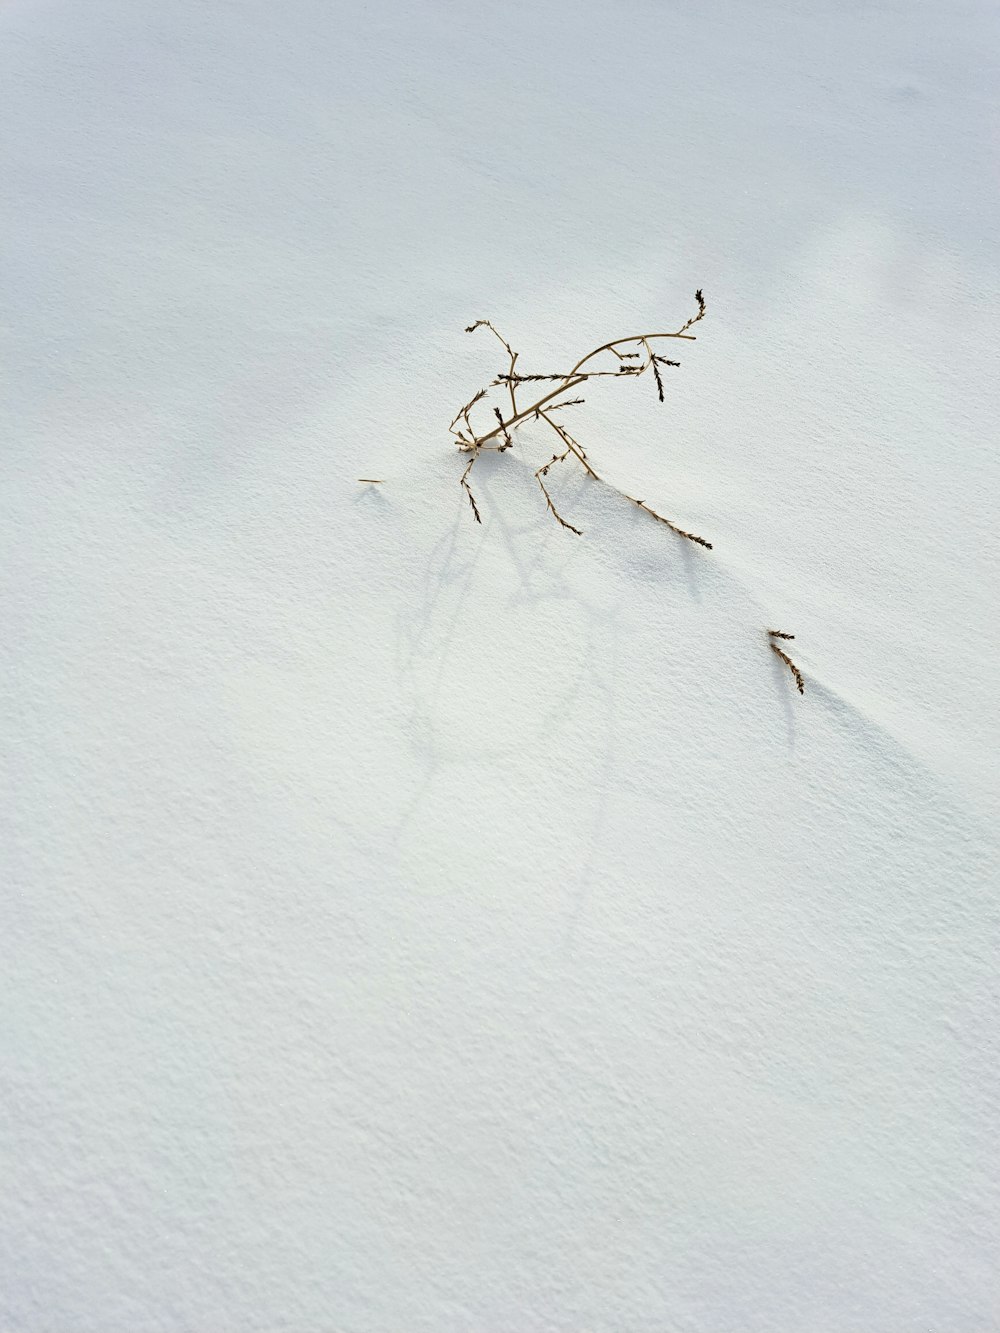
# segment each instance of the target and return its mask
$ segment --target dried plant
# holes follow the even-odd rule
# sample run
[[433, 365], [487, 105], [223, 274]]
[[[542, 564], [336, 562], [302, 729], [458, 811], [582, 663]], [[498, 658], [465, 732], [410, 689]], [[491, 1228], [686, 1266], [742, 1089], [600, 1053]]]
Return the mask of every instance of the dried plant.
[[[465, 332], [486, 328], [501, 345], [508, 357], [509, 366], [458, 410], [449, 427], [460, 451], [470, 456], [459, 479], [477, 523], [483, 522], [469, 479], [476, 461], [484, 451], [503, 453], [515, 446], [517, 429], [527, 422], [544, 423], [559, 438], [556, 452], [534, 472], [548, 511], [561, 527], [578, 536], [583, 533], [561, 515], [545, 482], [552, 468], [573, 458], [591, 479], [610, 485], [622, 497], [682, 538], [710, 550], [713, 544], [677, 525], [643, 501], [597, 474], [583, 446], [553, 414], [584, 404], [585, 398], [564, 396], [588, 381], [599, 378], [639, 378], [650, 370], [659, 401], [664, 403], [666, 394], [662, 368], [678, 368], [679, 362], [661, 355], [655, 346], [663, 340], [696, 340], [689, 330], [706, 315], [706, 304], [701, 289], [695, 292], [696, 311], [677, 331], [631, 335], [604, 343], [583, 356], [567, 373], [522, 374], [517, 371], [518, 355], [489, 320], [477, 320]], [[795, 635], [772, 629], [766, 631], [768, 646], [789, 670], [800, 694], [804, 694], [804, 679], [798, 667], [777, 641], [794, 641]], [[471, 415], [496, 387], [504, 390], [510, 408], [492, 404], [488, 427], [476, 430]], [[614, 356], [617, 365], [605, 369], [596, 358]], [[382, 479], [360, 478], [361, 482], [379, 485]], [[547, 386], [541, 390], [524, 390], [525, 385]]]
[[[545, 423], [558, 437], [562, 451], [556, 453], [534, 473], [548, 510], [563, 528], [579, 536], [583, 533], [560, 514], [545, 481], [552, 467], [573, 457], [593, 480], [602, 481], [680, 537], [711, 550], [712, 543], [680, 527], [637, 498], [597, 474], [584, 449], [552, 414], [585, 403], [582, 397], [562, 397], [587, 381], [602, 377], [637, 378], [651, 370], [659, 401], [666, 401], [661, 367], [676, 367], [681, 364], [660, 354], [653, 346], [661, 339], [696, 340], [689, 331], [707, 312], [701, 289], [695, 293], [697, 311], [675, 332], [632, 335], [605, 343], [585, 355], [567, 373], [522, 375], [517, 372], [518, 355], [489, 320], [477, 320], [466, 332], [486, 327], [501, 344], [509, 357], [509, 367], [486, 387], [481, 389], [457, 412], [449, 427], [461, 452], [472, 455], [460, 478], [476, 522], [483, 521], [469, 480], [475, 462], [484, 451], [503, 453], [514, 446], [516, 429], [528, 421]], [[505, 388], [510, 401], [509, 413], [494, 404], [490, 428], [477, 432], [470, 413], [496, 387]], [[525, 405], [518, 403], [518, 391], [526, 385], [551, 385]], [[613, 356], [617, 361], [615, 368], [585, 368], [603, 356]]]
[[777, 639], [789, 641], [794, 640], [794, 635], [780, 631], [767, 630], [768, 638], [770, 648], [782, 662], [786, 665], [793, 676], [800, 694], [804, 694], [804, 682], [801, 672], [792, 660], [778, 645], [775, 641]]

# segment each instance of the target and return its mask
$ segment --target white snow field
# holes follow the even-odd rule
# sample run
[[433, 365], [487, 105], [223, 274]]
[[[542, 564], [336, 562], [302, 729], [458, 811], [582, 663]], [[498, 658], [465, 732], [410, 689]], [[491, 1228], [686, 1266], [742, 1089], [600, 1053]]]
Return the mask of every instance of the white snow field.
[[[6, 0], [0, 9], [0, 425], [2, 889], [0, 996], [0, 1329], [17, 1333], [983, 1333], [1000, 1329], [1000, 1068], [997, 707], [1000, 12], [991, 0], [770, 0], [343, 3], [338, 0]], [[561, 370], [607, 338], [680, 327], [702, 287], [709, 307], [658, 402], [652, 381], [594, 382], [564, 420], [606, 476], [715, 546], [696, 548], [566, 462], [548, 480], [577, 537], [554, 523], [532, 474], [552, 450], [539, 422], [472, 473], [483, 524], [473, 522], [448, 421], [507, 362], [477, 318], [492, 318], [531, 374]], [[766, 629], [789, 631], [806, 694], [767, 647]]]

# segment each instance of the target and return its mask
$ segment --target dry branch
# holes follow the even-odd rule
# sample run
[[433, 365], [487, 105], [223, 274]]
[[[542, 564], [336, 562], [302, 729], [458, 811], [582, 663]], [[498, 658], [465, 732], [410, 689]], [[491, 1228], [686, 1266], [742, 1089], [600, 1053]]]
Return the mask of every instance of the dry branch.
[[800, 694], [804, 694], [804, 682], [801, 672], [792, 660], [773, 640], [778, 639], [792, 641], [796, 636], [781, 631], [767, 630], [770, 648], [787, 667], [794, 678], [797, 687]]
[[712, 544], [704, 539], [680, 528], [662, 515], [655, 511], [643, 501], [627, 495], [624, 497], [651, 515], [654, 519], [663, 524], [676, 534], [709, 550], [713, 549]]
[[[491, 384], [479, 390], [455, 415], [448, 427], [460, 452], [471, 455], [459, 479], [477, 524], [483, 520], [468, 478], [477, 459], [484, 450], [502, 453], [513, 447], [515, 431], [528, 420], [544, 422], [555, 432], [564, 447], [533, 473], [550, 512], [561, 527], [579, 536], [583, 533], [561, 515], [545, 482], [552, 467], [574, 456], [591, 479], [602, 482], [678, 536], [711, 551], [711, 542], [682, 528], [638, 498], [597, 474], [583, 447], [551, 413], [586, 402], [583, 397], [560, 397], [591, 379], [639, 377], [650, 369], [660, 403], [665, 402], [665, 386], [659, 367], [677, 367], [681, 364], [654, 351], [653, 343], [665, 339], [696, 340], [688, 331], [705, 317], [707, 307], [700, 288], [695, 293], [697, 311], [676, 331], [632, 335], [606, 342], [580, 358], [569, 372], [558, 374], [519, 374], [516, 369], [518, 355], [489, 320], [478, 320], [465, 330], [470, 333], [485, 326], [501, 344], [509, 357], [509, 369], [498, 374]], [[497, 405], [492, 406], [492, 417], [496, 424], [479, 434], [473, 424], [471, 412], [499, 385], [506, 388], [510, 401], [509, 417]], [[769, 648], [789, 670], [800, 694], [804, 694], [804, 678], [798, 667], [777, 641], [794, 641], [795, 635], [770, 628], [766, 631]], [[517, 388], [526, 384], [553, 385], [527, 406], [518, 406]], [[616, 370], [583, 369], [606, 352], [614, 356], [618, 362]], [[361, 483], [380, 485], [383, 479], [358, 478]]]
[[476, 522], [482, 524], [480, 513], [474, 495], [467, 479], [476, 460], [474, 456], [469, 462], [462, 475], [461, 480], [461, 485], [466, 491]]
[[[514, 431], [527, 420], [544, 420], [559, 436], [566, 450], [555, 456], [535, 473], [548, 508], [560, 525], [575, 533], [580, 531], [561, 517], [543, 480], [552, 464], [573, 455], [593, 480], [603, 481], [588, 461], [583, 448], [549, 413], [583, 403], [582, 397], [566, 398], [562, 396], [590, 379], [638, 377], [651, 369], [660, 402], [666, 401], [660, 366], [676, 366], [680, 363], [654, 352], [654, 342], [664, 339], [695, 340], [688, 330], [705, 316], [706, 307], [701, 289], [694, 294], [698, 309], [677, 331], [632, 335], [602, 344], [581, 358], [568, 373], [521, 374], [516, 371], [518, 356], [490, 320], [478, 320], [467, 328], [467, 333], [486, 327], [501, 344], [510, 358], [509, 370], [500, 372], [490, 386], [480, 390], [456, 415], [449, 427], [461, 452], [470, 453], [473, 461], [484, 450], [503, 452], [512, 447]], [[486, 395], [491, 387], [506, 387], [510, 398], [510, 416], [506, 416], [497, 405], [491, 410], [495, 424], [478, 434], [472, 424], [471, 411]], [[630, 502], [645, 510], [677, 535], [711, 550], [711, 543], [673, 523], [614, 484], [605, 482]], [[518, 407], [517, 388], [526, 385], [553, 385], [528, 406]], [[618, 363], [614, 370], [587, 367], [604, 353], [614, 354]], [[469, 497], [476, 520], [482, 521], [468, 482], [471, 463], [462, 474], [461, 483]]]
[[571, 451], [568, 447], [564, 454], [552, 456], [551, 460], [536, 471], [535, 477], [546, 499], [547, 507], [561, 526], [578, 535], [582, 535], [581, 531], [565, 520], [559, 513], [543, 480], [552, 465], [558, 462], [564, 461]]

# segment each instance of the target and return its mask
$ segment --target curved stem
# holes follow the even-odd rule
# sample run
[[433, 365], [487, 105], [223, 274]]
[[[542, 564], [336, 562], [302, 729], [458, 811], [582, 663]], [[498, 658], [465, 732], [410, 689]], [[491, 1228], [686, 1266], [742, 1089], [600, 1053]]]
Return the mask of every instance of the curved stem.
[[696, 340], [695, 336], [681, 332], [671, 333], [651, 333], [615, 339], [596, 348], [581, 358], [555, 389], [551, 390], [530, 406], [521, 410], [485, 435], [478, 438], [472, 446], [459, 446], [460, 448], [481, 446], [500, 435], [503, 429], [509, 430], [513, 426], [520, 423], [558, 395], [571, 389], [584, 382], [588, 376], [586, 372], [580, 373], [582, 367], [599, 354], [627, 343], [645, 343], [647, 339], [664, 338], [679, 338], [685, 340]]

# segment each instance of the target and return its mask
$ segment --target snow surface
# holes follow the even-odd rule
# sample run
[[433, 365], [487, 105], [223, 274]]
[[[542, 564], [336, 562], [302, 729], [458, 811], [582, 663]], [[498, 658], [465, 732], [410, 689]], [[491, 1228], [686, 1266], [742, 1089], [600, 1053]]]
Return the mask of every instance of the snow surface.
[[[319, 0], [5, 0], [0, 17], [3, 874], [0, 1327], [18, 1332], [691, 1330], [695, 1333], [972, 1333], [1000, 1329], [1000, 1055], [997, 966], [997, 616], [998, 11], [993, 3], [819, 0], [348, 4]], [[659, 407], [649, 381], [594, 388], [573, 420], [597, 467], [716, 546], [695, 549], [567, 466], [552, 490], [582, 539], [555, 526], [530, 475], [551, 447], [536, 427], [475, 469], [484, 526], [472, 523], [446, 427], [454, 409], [504, 364], [496, 344], [463, 326], [487, 316], [515, 343], [524, 370], [556, 370], [605, 338], [683, 322], [701, 285], [710, 309]], [[792, 631], [806, 697], [766, 648], [765, 627]]]

